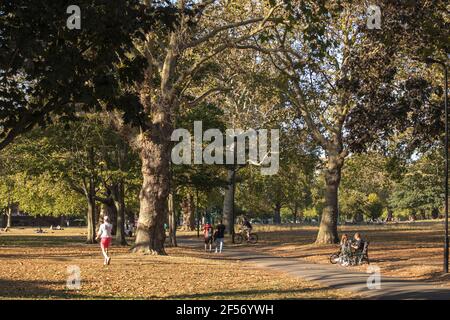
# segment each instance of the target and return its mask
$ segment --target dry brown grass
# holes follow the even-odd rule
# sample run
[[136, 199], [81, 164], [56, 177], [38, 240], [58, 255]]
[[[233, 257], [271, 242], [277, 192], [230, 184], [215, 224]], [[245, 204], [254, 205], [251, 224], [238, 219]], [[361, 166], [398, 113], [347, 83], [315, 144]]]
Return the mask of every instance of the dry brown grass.
[[[315, 283], [292, 277], [282, 273], [258, 269], [237, 261], [210, 259], [211, 255], [199, 251], [182, 248], [168, 248], [169, 256], [149, 256], [130, 254], [127, 247], [112, 246], [112, 262], [110, 266], [103, 266], [99, 246], [82, 244], [84, 237], [83, 229], [71, 228], [63, 231], [53, 231], [47, 230], [47, 234], [36, 234], [30, 229], [12, 229], [9, 233], [0, 233], [0, 298], [5, 299], [161, 299], [286, 299], [290, 298], [313, 299], [336, 299], [357, 297], [344, 291], [324, 288]], [[81, 271], [81, 290], [74, 291], [66, 289], [67, 269], [68, 265], [78, 265]]]

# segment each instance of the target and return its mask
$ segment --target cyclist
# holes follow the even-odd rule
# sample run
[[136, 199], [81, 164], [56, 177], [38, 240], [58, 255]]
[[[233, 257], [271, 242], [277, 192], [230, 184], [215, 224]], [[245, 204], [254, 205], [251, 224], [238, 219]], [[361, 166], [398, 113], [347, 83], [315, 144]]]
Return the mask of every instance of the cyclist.
[[242, 225], [243, 229], [246, 233], [247, 237], [247, 241], [249, 241], [250, 237], [250, 234], [252, 230], [252, 226], [248, 219], [244, 216], [243, 218]]

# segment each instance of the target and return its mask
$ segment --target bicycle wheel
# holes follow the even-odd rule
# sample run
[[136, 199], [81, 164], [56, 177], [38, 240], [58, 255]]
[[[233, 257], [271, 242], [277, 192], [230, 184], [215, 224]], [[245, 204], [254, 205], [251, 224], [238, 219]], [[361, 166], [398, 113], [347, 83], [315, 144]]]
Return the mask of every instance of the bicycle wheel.
[[252, 233], [251, 235], [250, 233], [249, 240], [248, 238], [249, 243], [254, 244], [256, 244], [258, 240], [258, 238], [257, 234]]
[[234, 237], [234, 243], [237, 244], [241, 244], [243, 240], [243, 238], [241, 234], [235, 234]]
[[339, 254], [335, 253], [336, 254], [332, 254], [330, 257], [330, 263], [333, 264], [337, 264], [339, 261]]

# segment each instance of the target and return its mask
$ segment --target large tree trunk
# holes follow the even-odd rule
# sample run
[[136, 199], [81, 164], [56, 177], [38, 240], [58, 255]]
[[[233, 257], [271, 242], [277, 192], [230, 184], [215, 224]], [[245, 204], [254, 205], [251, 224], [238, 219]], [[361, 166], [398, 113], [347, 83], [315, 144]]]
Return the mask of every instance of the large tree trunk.
[[185, 197], [184, 197], [182, 201], [183, 221], [183, 228], [188, 231], [194, 231], [195, 229], [195, 206], [193, 198], [193, 196], [189, 194]]
[[281, 205], [280, 203], [276, 203], [274, 209], [274, 218], [273, 220], [274, 224], [281, 224]]
[[177, 245], [176, 235], [177, 223], [175, 207], [174, 202], [174, 198], [173, 194], [169, 194], [168, 206], [169, 214], [169, 243], [171, 246], [176, 247]]
[[[166, 254], [164, 249], [165, 235], [164, 225], [168, 212], [168, 205], [167, 200], [170, 190], [170, 176], [171, 136], [173, 128], [172, 117], [177, 108], [176, 91], [173, 85], [176, 79], [175, 72], [180, 51], [177, 32], [171, 32], [169, 41], [160, 75], [161, 79], [157, 97], [151, 98], [155, 96], [154, 75], [153, 65], [150, 54], [147, 58], [149, 63], [139, 90], [140, 100], [148, 120], [138, 138], [140, 146], [140, 155], [142, 166], [143, 183], [140, 193], [140, 209], [134, 251], [156, 254]], [[148, 46], [147, 51], [152, 49]]]
[[140, 193], [140, 209], [137, 230], [136, 240], [134, 251], [155, 254], [166, 254], [164, 248], [165, 236], [164, 223], [168, 213], [167, 199], [170, 191], [170, 145], [171, 125], [167, 115], [160, 113], [161, 120], [147, 133], [142, 135], [141, 140], [141, 152], [143, 183]]
[[126, 211], [125, 204], [125, 195], [124, 184], [123, 182], [119, 182], [112, 187], [112, 195], [114, 203], [116, 210], [117, 217], [116, 234], [116, 243], [123, 245], [127, 245], [125, 231], [125, 209]]
[[225, 225], [227, 233], [231, 234], [231, 230], [233, 230], [235, 221], [234, 212], [235, 184], [236, 171], [234, 168], [227, 171], [227, 185], [225, 191], [223, 207], [223, 224]]
[[338, 243], [339, 239], [337, 230], [338, 214], [339, 216], [338, 207], [338, 192], [341, 176], [341, 170], [343, 165], [344, 159], [343, 157], [336, 155], [329, 155], [327, 166], [324, 173], [325, 175], [325, 206], [322, 213], [322, 216], [318, 234], [316, 240], [316, 244], [323, 244]]

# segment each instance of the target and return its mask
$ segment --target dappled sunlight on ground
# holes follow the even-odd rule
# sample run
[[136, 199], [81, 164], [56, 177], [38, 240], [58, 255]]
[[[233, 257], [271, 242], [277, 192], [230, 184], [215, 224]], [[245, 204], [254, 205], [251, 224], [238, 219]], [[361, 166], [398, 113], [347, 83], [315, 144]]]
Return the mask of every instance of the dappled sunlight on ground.
[[[283, 273], [255, 268], [242, 262], [218, 259], [218, 255], [185, 248], [167, 248], [168, 256], [154, 256], [129, 253], [129, 247], [112, 246], [112, 265], [104, 266], [98, 245], [84, 244], [85, 234], [81, 228], [70, 228], [59, 231], [46, 230], [46, 234], [35, 234], [33, 229], [13, 229], [6, 233], [0, 233], [0, 298], [44, 299], [48, 298], [101, 299], [113, 299], [117, 298], [132, 299], [284, 299], [288, 298], [321, 299], [335, 299], [356, 297], [344, 291], [324, 288], [315, 283], [290, 276]], [[81, 290], [67, 290], [66, 283], [68, 276], [67, 267], [73, 265], [79, 266], [81, 273]]]
[[[382, 225], [340, 226], [339, 234], [347, 233], [352, 236], [356, 232], [360, 232], [364, 239], [370, 240], [369, 253], [371, 264], [379, 266], [383, 275], [426, 280], [441, 284], [450, 285], [450, 275], [442, 275], [443, 255], [443, 244], [444, 234], [442, 221], [420, 221], [412, 223], [403, 223]], [[317, 231], [317, 227], [303, 226], [276, 226], [271, 228], [267, 226], [256, 226], [255, 230], [259, 236], [260, 240], [256, 246], [257, 250], [262, 250], [278, 256], [299, 258], [318, 263], [329, 263], [329, 255], [338, 250], [338, 245], [313, 245]], [[352, 267], [356, 270], [365, 271], [367, 266]]]

